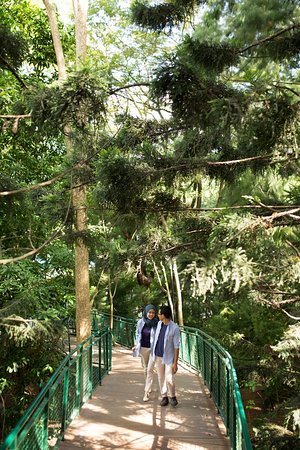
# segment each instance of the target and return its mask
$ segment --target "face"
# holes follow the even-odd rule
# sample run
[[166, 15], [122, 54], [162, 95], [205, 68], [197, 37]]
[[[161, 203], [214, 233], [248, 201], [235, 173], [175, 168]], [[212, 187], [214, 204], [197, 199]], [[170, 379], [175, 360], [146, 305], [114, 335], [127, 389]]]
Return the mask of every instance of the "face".
[[161, 313], [160, 309], [157, 314], [160, 321], [161, 319], [162, 321], [163, 315]]
[[150, 309], [147, 313], [147, 318], [151, 320], [152, 319], [155, 317], [155, 311], [154, 309]]

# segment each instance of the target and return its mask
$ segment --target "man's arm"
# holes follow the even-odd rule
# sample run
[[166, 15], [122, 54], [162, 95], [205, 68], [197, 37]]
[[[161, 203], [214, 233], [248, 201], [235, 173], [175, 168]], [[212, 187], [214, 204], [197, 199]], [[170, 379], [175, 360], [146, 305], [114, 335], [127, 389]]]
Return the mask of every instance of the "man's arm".
[[174, 358], [172, 367], [174, 375], [177, 372], [178, 368], [179, 349], [180, 348], [175, 348], [174, 351]]
[[176, 373], [178, 369], [179, 350], [180, 344], [181, 338], [180, 340], [181, 335], [180, 328], [177, 326], [176, 326], [174, 334], [173, 344], [174, 346], [174, 356], [172, 368], [173, 368], [173, 373]]

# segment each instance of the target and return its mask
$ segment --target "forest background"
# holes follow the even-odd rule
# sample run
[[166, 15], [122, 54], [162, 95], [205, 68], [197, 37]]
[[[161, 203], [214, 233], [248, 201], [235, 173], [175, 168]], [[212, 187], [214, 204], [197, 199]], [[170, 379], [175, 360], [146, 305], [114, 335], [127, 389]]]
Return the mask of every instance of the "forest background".
[[173, 0], [166, 2], [124, 2], [113, 0], [74, 0], [74, 10], [56, 10], [54, 1], [3, 0], [0, 5], [0, 233], [0, 432], [2, 440], [62, 359], [63, 320], [75, 317], [79, 342], [90, 333], [90, 310], [137, 318], [146, 304], [169, 303], [179, 324], [200, 328], [213, 336], [232, 354], [238, 374], [254, 448], [265, 449], [298, 448], [300, 427], [299, 367], [300, 347], [299, 279], [300, 275], [299, 88], [300, 16], [299, 1], [266, 0]]

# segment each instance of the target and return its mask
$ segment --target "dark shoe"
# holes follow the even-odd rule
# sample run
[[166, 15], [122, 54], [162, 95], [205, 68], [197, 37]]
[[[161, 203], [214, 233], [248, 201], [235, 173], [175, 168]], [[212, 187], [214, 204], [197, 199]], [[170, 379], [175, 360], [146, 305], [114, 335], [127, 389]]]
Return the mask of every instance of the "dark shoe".
[[163, 397], [161, 401], [160, 400], [160, 405], [163, 406], [167, 406], [169, 404], [169, 400], [168, 397]]
[[170, 404], [173, 406], [177, 406], [178, 404], [178, 402], [176, 396], [175, 397], [171, 397], [170, 400]]

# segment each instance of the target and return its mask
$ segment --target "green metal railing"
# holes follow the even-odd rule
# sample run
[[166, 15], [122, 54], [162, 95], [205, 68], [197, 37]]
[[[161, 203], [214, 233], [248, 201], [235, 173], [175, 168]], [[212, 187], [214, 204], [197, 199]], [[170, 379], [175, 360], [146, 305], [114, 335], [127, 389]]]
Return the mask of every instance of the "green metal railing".
[[[252, 450], [245, 413], [237, 380], [236, 372], [230, 354], [214, 339], [205, 333], [198, 329], [189, 327], [181, 327], [181, 337], [180, 360], [199, 373], [200, 373], [218, 409], [220, 415], [224, 423], [229, 437], [232, 450]], [[130, 348], [134, 345], [134, 338], [135, 334], [136, 320], [118, 316], [114, 316], [113, 329], [112, 331], [116, 342]], [[93, 314], [93, 320], [94, 326], [106, 324], [108, 327], [109, 319], [108, 315], [101, 315]]]
[[101, 383], [103, 378], [111, 368], [111, 352], [112, 346], [110, 329], [102, 327], [69, 353], [27, 410], [19, 422], [1, 445], [0, 450], [12, 449], [17, 450], [40, 450], [57, 449], [64, 435], [66, 429], [74, 417], [78, 415], [82, 405], [90, 398], [94, 389]]
[[[119, 343], [124, 346], [130, 348], [134, 346], [136, 327], [137, 320], [131, 318], [127, 318], [119, 316], [113, 316], [113, 327], [112, 332], [115, 342]], [[96, 312], [92, 312], [92, 329], [96, 329], [103, 326], [110, 327], [110, 316], [107, 314], [100, 314]]]
[[[104, 314], [92, 313], [92, 327], [94, 334], [68, 354], [64, 360], [26, 412], [20, 421], [1, 446], [0, 450], [12, 449], [17, 450], [40, 450], [57, 449], [67, 427], [79, 411], [82, 405], [91, 395], [93, 390], [101, 381], [111, 368], [111, 333], [109, 329], [110, 319], [108, 315]], [[181, 339], [180, 360], [196, 371], [200, 373], [211, 394], [226, 427], [232, 450], [251, 450], [252, 448], [236, 374], [231, 356], [217, 341], [199, 329], [187, 327], [181, 327]], [[112, 333], [116, 342], [130, 348], [134, 345], [136, 320], [118, 316], [114, 316]], [[73, 325], [69, 323], [69, 329]]]
[[193, 369], [199, 372], [208, 388], [226, 427], [227, 433], [230, 439], [231, 447], [234, 450], [251, 450], [252, 448], [246, 418], [236, 374], [231, 355], [214, 339], [199, 329], [188, 327], [181, 327], [181, 338], [180, 359]]

